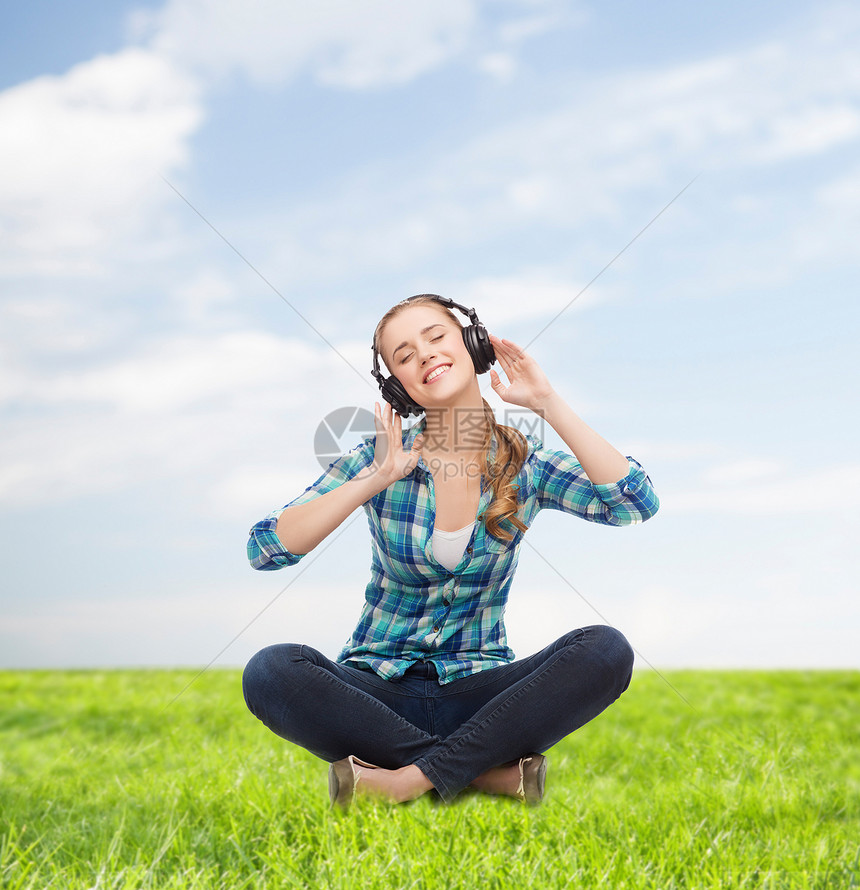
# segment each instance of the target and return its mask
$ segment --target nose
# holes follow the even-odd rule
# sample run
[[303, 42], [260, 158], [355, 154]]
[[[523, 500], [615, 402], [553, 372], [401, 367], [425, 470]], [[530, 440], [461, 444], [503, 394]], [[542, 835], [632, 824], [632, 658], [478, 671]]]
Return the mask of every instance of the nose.
[[423, 348], [421, 364], [424, 371], [426, 372], [430, 365], [436, 358], [436, 353], [433, 351], [431, 345]]

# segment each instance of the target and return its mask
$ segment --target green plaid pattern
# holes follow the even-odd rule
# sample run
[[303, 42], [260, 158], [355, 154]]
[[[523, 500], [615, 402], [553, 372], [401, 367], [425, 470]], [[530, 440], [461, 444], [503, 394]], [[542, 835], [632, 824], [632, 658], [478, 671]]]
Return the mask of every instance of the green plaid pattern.
[[[432, 547], [435, 501], [433, 478], [422, 458], [411, 472], [363, 504], [372, 539], [371, 575], [357, 626], [336, 661], [370, 669], [389, 681], [400, 677], [418, 658], [434, 661], [442, 684], [515, 659], [507, 643], [503, 617], [524, 533], [507, 524], [514, 538], [507, 543], [487, 534], [483, 520], [492, 493], [486, 479], [481, 479], [481, 495], [474, 530], [461, 560], [451, 572], [433, 559]], [[628, 474], [616, 483], [592, 485], [576, 458], [565, 452], [544, 448], [541, 439], [528, 434], [528, 454], [517, 479], [520, 518], [529, 528], [540, 509], [554, 509], [605, 525], [622, 526], [641, 523], [656, 514], [660, 502], [640, 464], [630, 456]], [[278, 517], [287, 507], [305, 503], [336, 488], [373, 463], [375, 434], [330, 464], [320, 478], [289, 503], [253, 525], [246, 550], [253, 569], [274, 570], [297, 564], [303, 556], [287, 551], [275, 532]], [[427, 423], [425, 417], [403, 433], [403, 449], [408, 449]], [[494, 457], [498, 442], [492, 438], [489, 459]]]

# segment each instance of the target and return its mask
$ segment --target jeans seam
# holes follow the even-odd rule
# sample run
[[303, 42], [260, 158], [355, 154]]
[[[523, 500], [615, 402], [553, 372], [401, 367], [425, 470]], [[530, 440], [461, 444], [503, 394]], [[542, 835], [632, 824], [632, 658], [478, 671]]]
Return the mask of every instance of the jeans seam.
[[423, 755], [414, 761], [414, 763], [431, 783], [435, 789], [446, 802], [451, 800], [455, 796], [451, 794], [447, 785], [442, 779], [433, 766], [428, 763], [427, 755]]
[[393, 715], [399, 721], [407, 727], [427, 737], [428, 740], [433, 740], [435, 737], [427, 733], [419, 727], [412, 723], [369, 693], [350, 685], [322, 667], [308, 660], [307, 665], [323, 676], [326, 681], [335, 684], [341, 684], [349, 694], [355, 694], [359, 696], [365, 696], [373, 702], [373, 704]]
[[[416, 764], [447, 803], [474, 778], [472, 770], [484, 770], [519, 753], [516, 749], [525, 744], [531, 750], [545, 751], [551, 744], [589, 720], [621, 695], [625, 660], [620, 649], [602, 634], [589, 635], [587, 627], [564, 635], [541, 652], [515, 663], [497, 665], [470, 676], [478, 682], [443, 684], [423, 675], [410, 680], [408, 689], [400, 689], [397, 682], [330, 660], [304, 643], [290, 649], [290, 680], [278, 679], [274, 666], [259, 675], [268, 675], [267, 690], [259, 689], [274, 708], [278, 699], [284, 708], [304, 689], [311, 691], [306, 706], [313, 708], [314, 689], [321, 700], [339, 700], [344, 714], [367, 711], [362, 723], [354, 724], [365, 748], [374, 736], [373, 725], [386, 726], [402, 756], [395, 762]], [[339, 733], [338, 750], [348, 743], [352, 722], [335, 709], [326, 717], [333, 732]], [[477, 713], [494, 699], [501, 699], [491, 712], [476, 720]], [[398, 712], [399, 699], [412, 699], [417, 707]], [[292, 718], [285, 713], [277, 713], [277, 723], [288, 728]], [[474, 712], [469, 706], [471, 694], [485, 704]], [[568, 718], [559, 709], [569, 705], [574, 709]], [[263, 720], [273, 728], [277, 711], [271, 710], [271, 721]], [[545, 695], [535, 695], [537, 685], [545, 685]], [[457, 710], [473, 715], [462, 722]], [[600, 708], [586, 716], [592, 702]], [[447, 734], [443, 739], [436, 732], [438, 726]], [[588, 691], [585, 698], [578, 697], [580, 688]], [[313, 685], [323, 679], [322, 687]]]
[[[514, 700], [519, 698], [538, 682], [560, 661], [573, 652], [573, 646], [567, 646], [559, 652], [553, 654], [539, 674], [511, 695], [492, 712], [482, 719], [481, 723], [475, 725], [464, 735], [459, 738], [449, 747], [443, 745], [438, 755], [440, 757], [454, 753], [463, 745], [470, 740], [474, 733], [483, 728], [488, 721], [507, 710]], [[434, 768], [428, 764], [428, 768], [436, 772]], [[432, 757], [432, 753], [424, 756], [425, 758]], [[606, 663], [605, 659], [600, 659]], [[467, 721], [466, 726], [471, 721]]]

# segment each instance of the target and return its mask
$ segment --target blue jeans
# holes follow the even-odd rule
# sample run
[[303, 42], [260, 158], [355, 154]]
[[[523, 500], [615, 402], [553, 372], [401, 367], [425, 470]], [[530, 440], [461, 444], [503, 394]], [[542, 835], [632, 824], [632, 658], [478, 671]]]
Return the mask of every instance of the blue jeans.
[[433, 661], [420, 659], [396, 680], [385, 680], [372, 671], [334, 662], [306, 644], [271, 645], [254, 655], [243, 672], [243, 690], [248, 709], [272, 731], [331, 763], [351, 755], [390, 770], [415, 763], [447, 803], [489, 768], [510, 763], [531, 752], [543, 752], [600, 713], [630, 685], [634, 653], [623, 635], [611, 627], [596, 625], [571, 631], [534, 655], [439, 685]]

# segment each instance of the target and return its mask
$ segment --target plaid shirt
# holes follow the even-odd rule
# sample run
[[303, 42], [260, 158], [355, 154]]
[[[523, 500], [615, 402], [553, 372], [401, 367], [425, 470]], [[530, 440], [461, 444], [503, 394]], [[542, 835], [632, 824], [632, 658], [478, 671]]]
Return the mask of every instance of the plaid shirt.
[[[523, 533], [506, 523], [514, 538], [508, 544], [487, 533], [482, 520], [493, 493], [483, 477], [476, 524], [461, 560], [451, 572], [433, 559], [432, 538], [435, 516], [434, 479], [421, 458], [413, 471], [363, 503], [372, 537], [371, 577], [358, 624], [336, 661], [369, 668], [388, 681], [400, 677], [418, 658], [434, 661], [441, 684], [514, 660], [514, 654], [507, 644], [503, 614], [516, 567]], [[545, 449], [541, 440], [528, 434], [528, 454], [517, 478], [520, 520], [529, 528], [540, 509], [554, 509], [605, 525], [620, 526], [641, 523], [656, 514], [660, 502], [640, 464], [628, 455], [629, 471], [618, 483], [591, 484], [578, 461], [568, 452]], [[297, 564], [303, 556], [287, 551], [275, 532], [278, 517], [287, 507], [305, 503], [339, 486], [373, 463], [375, 435], [368, 438], [332, 463], [319, 479], [285, 507], [275, 510], [251, 528], [247, 551], [253, 569], [274, 570]], [[402, 434], [406, 450], [427, 423], [424, 418]], [[498, 445], [493, 437], [489, 455], [491, 461]]]

